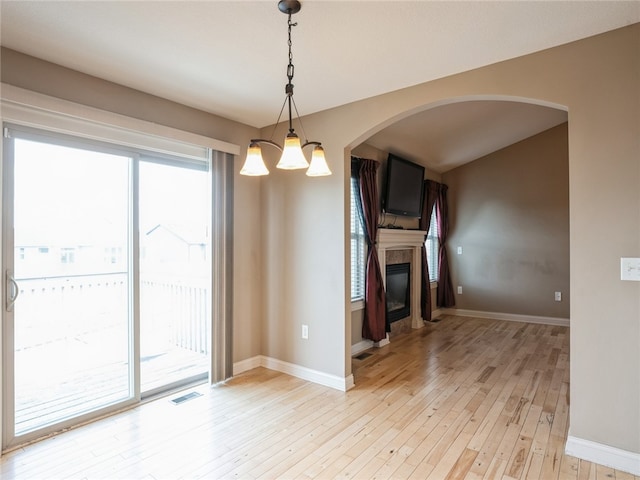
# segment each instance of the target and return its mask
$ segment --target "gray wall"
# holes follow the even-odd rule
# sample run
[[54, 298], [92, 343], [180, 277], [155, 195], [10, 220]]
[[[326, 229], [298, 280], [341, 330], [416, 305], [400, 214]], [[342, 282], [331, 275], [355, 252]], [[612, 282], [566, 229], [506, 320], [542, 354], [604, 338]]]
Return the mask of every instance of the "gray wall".
[[[443, 182], [449, 186], [448, 196], [451, 226], [448, 248], [454, 288], [462, 285], [463, 295], [456, 294], [456, 308], [492, 312], [551, 317], [569, 318], [569, 181], [567, 124], [565, 123], [443, 174]], [[562, 302], [554, 301], [555, 291], [562, 292]], [[462, 246], [462, 255], [457, 254], [457, 246]]]

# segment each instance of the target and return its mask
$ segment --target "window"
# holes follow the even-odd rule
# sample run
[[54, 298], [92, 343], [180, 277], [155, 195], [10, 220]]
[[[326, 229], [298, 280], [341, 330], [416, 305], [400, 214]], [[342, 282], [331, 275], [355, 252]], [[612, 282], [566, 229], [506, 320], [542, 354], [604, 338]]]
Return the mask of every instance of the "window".
[[435, 205], [431, 215], [430, 226], [425, 243], [426, 247], [427, 259], [429, 270], [429, 282], [438, 282], [438, 252], [439, 248], [437, 218]]
[[123, 251], [122, 247], [104, 247], [104, 263], [109, 264], [118, 264], [123, 258]]
[[351, 228], [351, 302], [359, 301], [364, 299], [365, 286], [366, 254], [367, 250], [363, 225], [363, 221], [356, 203], [356, 195], [358, 195], [358, 186], [356, 178], [351, 177]]
[[75, 261], [75, 249], [73, 248], [61, 248], [60, 255], [61, 255], [60, 259], [61, 263], [66, 264], [74, 263]]

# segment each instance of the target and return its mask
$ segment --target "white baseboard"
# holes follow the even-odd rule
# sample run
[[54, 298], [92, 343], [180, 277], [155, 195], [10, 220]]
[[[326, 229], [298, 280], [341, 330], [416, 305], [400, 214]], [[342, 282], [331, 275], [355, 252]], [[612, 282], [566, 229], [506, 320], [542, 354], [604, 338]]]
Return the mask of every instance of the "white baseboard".
[[374, 342], [373, 341], [365, 339], [355, 344], [351, 345], [351, 356], [355, 356], [368, 349], [373, 347], [374, 346]]
[[250, 358], [233, 364], [233, 376], [237, 375], [249, 370], [262, 366], [262, 361], [261, 356], [256, 356], [251, 358]]
[[559, 326], [569, 327], [570, 323], [569, 319], [563, 318], [550, 317], [526, 315], [502, 313], [498, 312], [490, 312], [470, 310], [451, 308], [444, 308], [439, 311], [443, 314], [481, 318], [531, 323]]
[[565, 453], [578, 458], [629, 473], [636, 476], [640, 476], [640, 453], [631, 452], [591, 441], [582, 439], [569, 435], [565, 447]]
[[236, 375], [248, 370], [262, 366], [269, 369], [277, 371], [309, 381], [315, 383], [336, 389], [342, 391], [347, 391], [355, 386], [354, 379], [352, 374], [344, 378], [328, 374], [301, 366], [269, 357], [260, 355], [243, 361], [234, 363], [233, 374]]

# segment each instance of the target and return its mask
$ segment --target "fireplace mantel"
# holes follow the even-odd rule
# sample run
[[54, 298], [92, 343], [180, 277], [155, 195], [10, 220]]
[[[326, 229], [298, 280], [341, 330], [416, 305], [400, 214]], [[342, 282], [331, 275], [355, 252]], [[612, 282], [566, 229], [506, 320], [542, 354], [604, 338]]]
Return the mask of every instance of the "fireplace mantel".
[[386, 277], [384, 273], [386, 270], [386, 250], [402, 250], [407, 249], [412, 250], [411, 275], [411, 324], [412, 328], [419, 328], [425, 325], [421, 317], [420, 299], [421, 291], [421, 251], [428, 231], [416, 230], [392, 229], [379, 228], [377, 238], [377, 247], [380, 269], [383, 274], [383, 278], [386, 284]]
[[421, 247], [424, 243], [427, 233], [426, 231], [418, 230], [390, 229], [380, 228], [378, 231], [378, 236], [377, 240], [378, 244], [378, 248], [393, 249], [411, 249], [417, 247]]

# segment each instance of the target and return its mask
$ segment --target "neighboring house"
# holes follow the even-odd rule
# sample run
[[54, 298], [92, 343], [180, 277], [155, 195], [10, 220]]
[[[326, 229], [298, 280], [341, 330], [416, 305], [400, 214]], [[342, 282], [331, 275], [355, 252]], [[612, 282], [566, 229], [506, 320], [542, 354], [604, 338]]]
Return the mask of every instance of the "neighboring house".
[[207, 256], [207, 241], [204, 235], [199, 236], [194, 232], [187, 232], [185, 227], [169, 226], [158, 224], [146, 232], [144, 236], [141, 240], [141, 262], [150, 257], [154, 262], [163, 263], [200, 263], [206, 260]]
[[[126, 247], [117, 243], [117, 239], [98, 236], [94, 238], [87, 238], [80, 244], [69, 239], [74, 237], [63, 233], [51, 235], [51, 231], [39, 234], [37, 229], [27, 229], [16, 239], [15, 254], [15, 270], [19, 278], [106, 273], [126, 270]], [[202, 264], [207, 258], [207, 242], [206, 233], [196, 232], [185, 227], [158, 225], [146, 232], [141, 239], [141, 260], [152, 259], [146, 266], [147, 270], [151, 264]]]
[[89, 244], [89, 245], [69, 243], [53, 244], [45, 242], [33, 244], [20, 244], [15, 246], [15, 269], [17, 278], [43, 277], [120, 272], [126, 270], [126, 260], [123, 245], [103, 244]]

